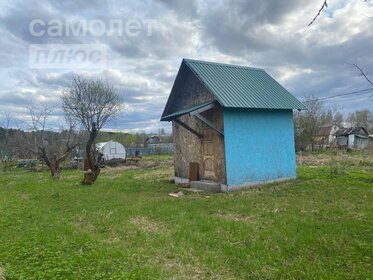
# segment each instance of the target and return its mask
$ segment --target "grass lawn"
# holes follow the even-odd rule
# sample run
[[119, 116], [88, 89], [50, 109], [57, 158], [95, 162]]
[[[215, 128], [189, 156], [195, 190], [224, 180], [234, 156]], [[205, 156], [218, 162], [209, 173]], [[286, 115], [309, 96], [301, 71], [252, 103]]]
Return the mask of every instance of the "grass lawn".
[[113, 168], [105, 169], [94, 186], [80, 186], [81, 171], [63, 171], [61, 180], [53, 181], [47, 172], [22, 172], [0, 173], [0, 279], [216, 279], [373, 279], [373, 166], [359, 162], [350, 166], [343, 164], [343, 170], [325, 165], [320, 167], [306, 166], [298, 168], [298, 180], [229, 194], [187, 194], [179, 198], [170, 197], [168, 193], [177, 191], [176, 186], [168, 182], [173, 170], [167, 158], [157, 158], [161, 165], [149, 163], [148, 168], [136, 169]]

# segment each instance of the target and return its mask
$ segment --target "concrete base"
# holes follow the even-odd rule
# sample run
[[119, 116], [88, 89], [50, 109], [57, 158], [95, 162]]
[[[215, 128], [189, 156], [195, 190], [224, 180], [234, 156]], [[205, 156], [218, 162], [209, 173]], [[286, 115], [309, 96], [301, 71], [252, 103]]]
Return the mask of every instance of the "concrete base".
[[174, 178], [175, 184], [187, 184], [189, 183], [189, 179], [180, 177], [176, 177], [176, 175]]
[[273, 183], [288, 181], [294, 180], [297, 178], [295, 177], [287, 177], [270, 180], [264, 181], [260, 181], [252, 182], [241, 185], [227, 185], [211, 181], [193, 181], [189, 182], [189, 180], [185, 178], [177, 177], [175, 177], [175, 183], [177, 184], [181, 184], [190, 183], [190, 187], [194, 189], [197, 189], [202, 190], [208, 192], [228, 192], [237, 191], [245, 189], [254, 188]]
[[265, 185], [269, 184], [282, 182], [291, 181], [296, 179], [296, 177], [285, 177], [281, 178], [263, 181], [259, 181], [248, 183], [241, 185], [232, 185], [234, 186], [221, 185], [221, 190], [222, 192], [226, 192], [237, 191], [245, 189], [256, 188]]
[[191, 187], [192, 188], [199, 189], [208, 192], [221, 192], [221, 184], [216, 182], [210, 181], [192, 181], [191, 183], [190, 181]]

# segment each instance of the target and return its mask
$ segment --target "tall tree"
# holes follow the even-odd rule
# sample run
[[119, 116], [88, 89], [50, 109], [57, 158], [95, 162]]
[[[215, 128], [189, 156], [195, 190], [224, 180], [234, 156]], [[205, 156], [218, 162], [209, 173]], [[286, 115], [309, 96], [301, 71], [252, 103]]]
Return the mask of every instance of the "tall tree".
[[367, 131], [372, 132], [373, 128], [373, 113], [367, 109], [363, 109], [365, 110], [357, 110], [354, 112], [349, 114], [347, 120], [351, 125], [352, 126], [359, 126], [364, 127]]
[[121, 99], [114, 87], [109, 84], [98, 79], [87, 79], [76, 75], [73, 79], [69, 88], [63, 92], [61, 98], [65, 115], [78, 122], [87, 131], [88, 135], [85, 147], [85, 153], [84, 168], [85, 172], [82, 184], [91, 184], [95, 182], [100, 173], [99, 163], [100, 157], [95, 147], [95, 141], [100, 130], [119, 114], [122, 108], [121, 103]]

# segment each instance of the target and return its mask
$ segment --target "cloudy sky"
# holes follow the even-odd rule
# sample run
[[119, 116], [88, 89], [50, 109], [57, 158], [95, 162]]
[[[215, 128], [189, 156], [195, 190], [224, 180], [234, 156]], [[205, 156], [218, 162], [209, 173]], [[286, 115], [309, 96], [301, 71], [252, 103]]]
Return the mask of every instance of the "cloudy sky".
[[[68, 85], [74, 74], [80, 74], [89, 77], [100, 77], [115, 85], [125, 103], [125, 112], [107, 128], [121, 130], [157, 131], [160, 127], [170, 128], [169, 124], [158, 122], [182, 58], [189, 58], [244, 65], [263, 68], [300, 99], [307, 95], [313, 95], [322, 98], [369, 88], [368, 84], [349, 63], [357, 63], [373, 78], [373, 1], [349, 0], [329, 0], [329, 5], [311, 27], [306, 27], [319, 10], [323, 1], [295, 0], [134, 0], [119, 1], [115, 0], [92, 0], [8, 1], [0, 0], [0, 120], [6, 112], [19, 119], [27, 119], [26, 105], [43, 103], [58, 107], [60, 94]], [[336, 105], [346, 113], [354, 109], [373, 108], [372, 90], [353, 95], [325, 100], [328, 105]], [[68, 58], [68, 51], [79, 52], [79, 44], [88, 56], [94, 48], [105, 53], [94, 63], [79, 67]], [[31, 51], [36, 46], [45, 48], [46, 44], [51, 46], [48, 56], [36, 58]], [[55, 124], [61, 121], [61, 113], [57, 108], [52, 119]]]

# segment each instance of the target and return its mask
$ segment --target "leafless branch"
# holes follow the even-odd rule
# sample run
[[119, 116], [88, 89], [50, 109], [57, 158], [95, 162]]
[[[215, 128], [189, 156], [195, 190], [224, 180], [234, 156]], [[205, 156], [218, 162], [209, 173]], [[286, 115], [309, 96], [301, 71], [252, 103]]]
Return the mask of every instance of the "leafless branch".
[[322, 5], [318, 12], [311, 22], [307, 25], [310, 26], [316, 21], [316, 20], [320, 15], [323, 10], [328, 7], [327, 0], [325, 0]]
[[364, 77], [365, 81], [366, 80], [372, 87], [373, 85], [372, 79], [371, 81], [370, 79], [366, 74], [364, 70], [356, 63], [350, 64], [353, 66], [360, 72], [360, 76]]

